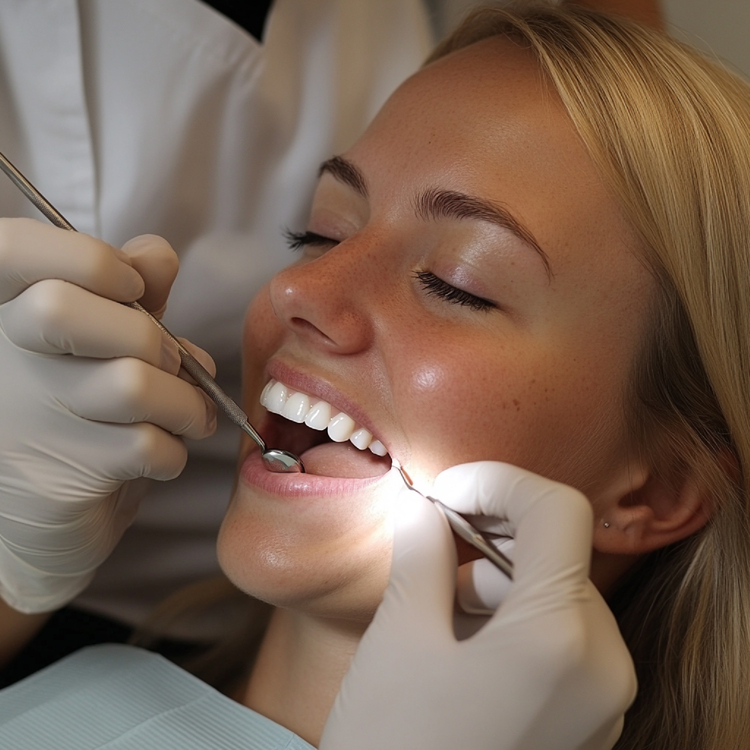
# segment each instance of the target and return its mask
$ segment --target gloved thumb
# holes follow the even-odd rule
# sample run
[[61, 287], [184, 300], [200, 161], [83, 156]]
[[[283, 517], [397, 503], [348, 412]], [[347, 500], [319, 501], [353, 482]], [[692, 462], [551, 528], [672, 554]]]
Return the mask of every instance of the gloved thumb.
[[133, 267], [143, 279], [145, 286], [145, 291], [142, 297], [137, 301], [157, 318], [161, 318], [166, 309], [167, 299], [179, 269], [179, 260], [176, 253], [166, 240], [156, 235], [141, 235], [130, 240], [121, 248], [129, 257]]
[[[456, 599], [461, 610], [467, 614], [482, 615], [489, 615], [496, 610], [509, 591], [512, 583], [511, 579], [501, 572], [488, 559], [482, 558], [464, 564], [459, 567], [457, 574], [457, 588]], [[509, 540], [498, 546], [506, 557], [512, 560], [512, 553], [513, 541]]]
[[392, 632], [394, 638], [409, 631], [426, 636], [425, 627], [434, 632], [444, 628], [444, 635], [450, 636], [455, 591], [456, 559], [455, 547], [449, 527], [441, 512], [429, 501], [413, 492], [403, 490], [398, 500], [394, 528], [394, 539], [391, 570], [389, 583], [371, 629]]

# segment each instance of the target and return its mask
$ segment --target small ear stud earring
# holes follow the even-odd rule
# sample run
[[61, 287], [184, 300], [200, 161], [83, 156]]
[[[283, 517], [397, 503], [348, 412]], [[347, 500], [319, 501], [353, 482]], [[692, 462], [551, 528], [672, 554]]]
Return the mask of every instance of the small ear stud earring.
[[610, 524], [606, 521], [604, 521], [603, 524], [604, 528], [610, 528]]

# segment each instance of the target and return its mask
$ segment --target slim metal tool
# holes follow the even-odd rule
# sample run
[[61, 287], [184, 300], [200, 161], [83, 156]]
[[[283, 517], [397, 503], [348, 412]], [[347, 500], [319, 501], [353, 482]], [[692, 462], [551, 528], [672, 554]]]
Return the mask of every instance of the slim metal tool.
[[[247, 433], [260, 448], [265, 466], [268, 470], [278, 473], [289, 473], [304, 472], [303, 464], [297, 456], [287, 451], [268, 448], [264, 440], [250, 423], [246, 414], [220, 387], [213, 378], [165, 326], [155, 317], [137, 302], [122, 303], [148, 316], [161, 332], [174, 342], [179, 352], [182, 366], [234, 424]], [[56, 226], [71, 231], [77, 231], [6, 157], [0, 152], [0, 168], [48, 220]]]
[[477, 529], [462, 516], [435, 498], [419, 491], [413, 484], [409, 476], [397, 461], [393, 460], [392, 466], [397, 470], [407, 487], [433, 503], [444, 513], [451, 528], [457, 535], [478, 550], [492, 563], [509, 578], [513, 579], [513, 564], [511, 560], [492, 545], [482, 532]]

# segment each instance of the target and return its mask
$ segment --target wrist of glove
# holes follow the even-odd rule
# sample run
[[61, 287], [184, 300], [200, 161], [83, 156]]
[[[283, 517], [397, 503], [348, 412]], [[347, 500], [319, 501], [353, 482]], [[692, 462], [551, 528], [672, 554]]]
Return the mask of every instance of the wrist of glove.
[[[509, 465], [490, 462], [456, 466], [438, 476], [431, 493], [459, 512], [483, 517], [513, 540], [514, 580], [508, 583], [493, 569], [504, 595], [496, 611], [469, 637], [458, 640], [454, 626], [456, 559], [454, 543], [446, 521], [432, 504], [410, 492], [403, 493], [395, 534], [391, 578], [382, 603], [360, 644], [325, 728], [320, 750], [415, 748], [493, 750], [609, 750], [620, 735], [624, 712], [635, 697], [635, 669], [612, 614], [588, 578], [593, 515], [588, 501], [577, 491]], [[496, 597], [490, 576], [485, 599]]]

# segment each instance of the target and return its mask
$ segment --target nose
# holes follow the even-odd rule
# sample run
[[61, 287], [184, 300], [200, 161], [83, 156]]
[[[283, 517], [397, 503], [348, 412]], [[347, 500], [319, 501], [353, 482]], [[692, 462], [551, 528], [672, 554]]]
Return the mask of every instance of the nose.
[[278, 319], [298, 336], [319, 349], [335, 354], [354, 354], [366, 350], [372, 341], [373, 331], [372, 310], [368, 308], [368, 289], [376, 272], [356, 250], [339, 245], [314, 260], [290, 267], [275, 276], [270, 285], [271, 305]]

